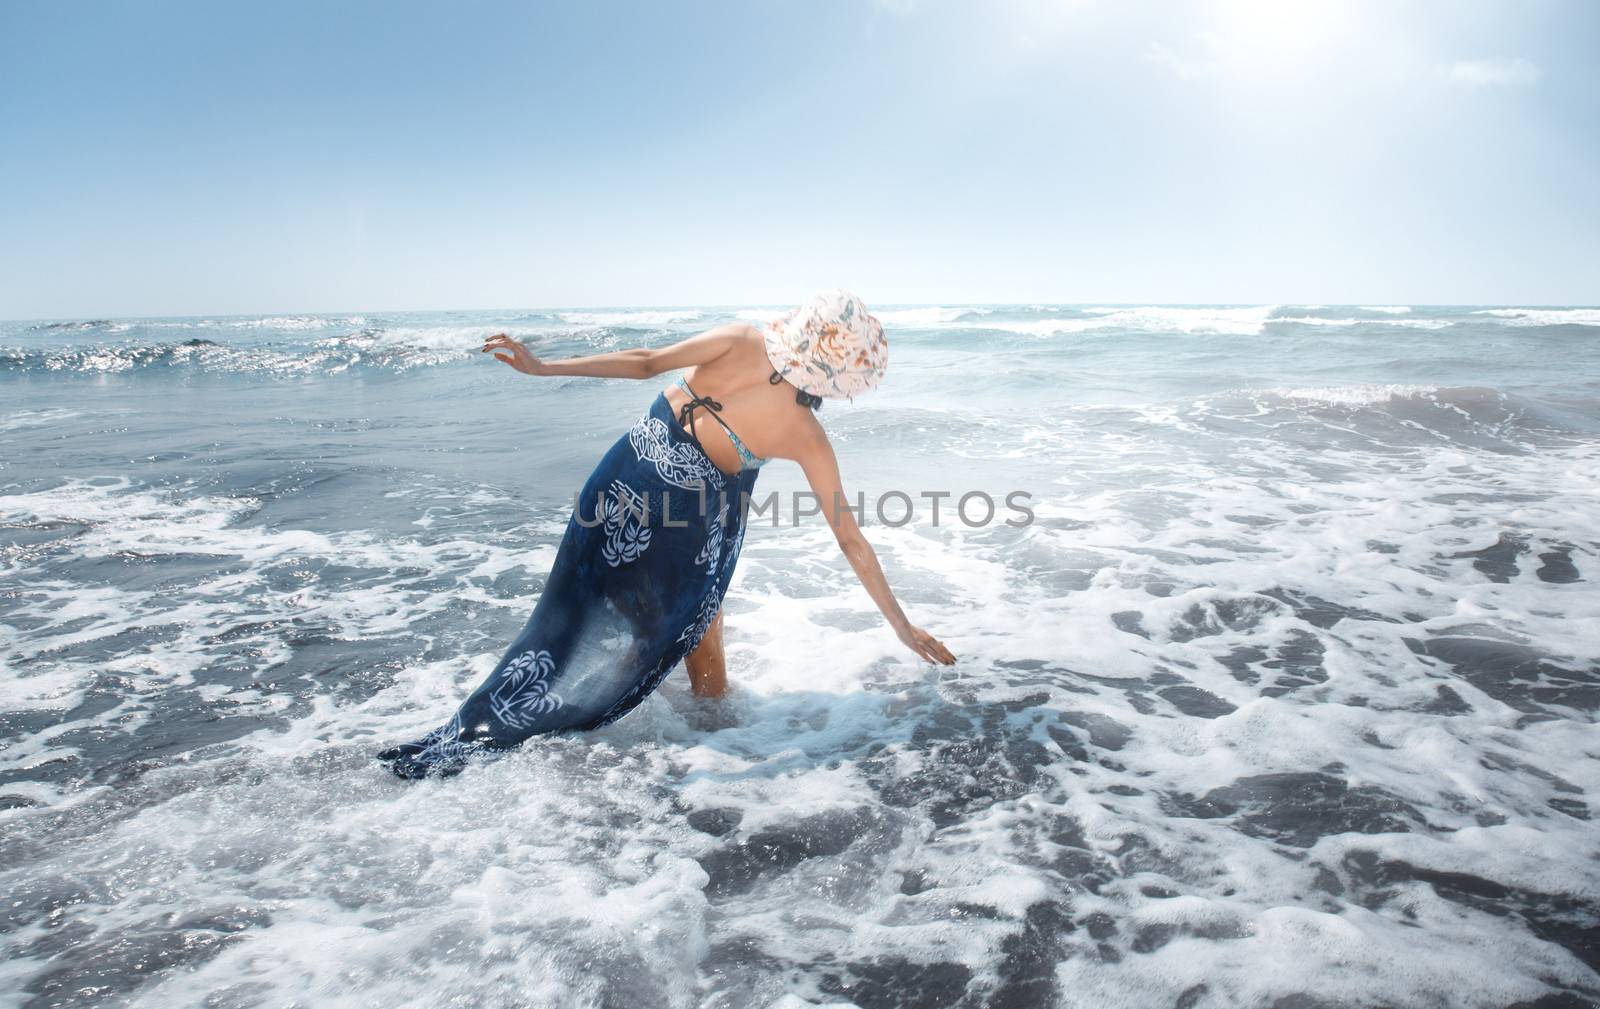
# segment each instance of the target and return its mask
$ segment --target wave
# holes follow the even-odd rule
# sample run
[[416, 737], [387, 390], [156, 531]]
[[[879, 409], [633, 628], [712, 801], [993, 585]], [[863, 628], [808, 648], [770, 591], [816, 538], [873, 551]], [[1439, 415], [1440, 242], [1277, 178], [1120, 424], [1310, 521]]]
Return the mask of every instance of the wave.
[[[919, 307], [878, 310], [872, 310], [872, 315], [887, 326], [926, 328], [941, 328], [963, 321], [980, 318], [993, 312], [994, 308], [970, 306], [960, 307], [923, 306]], [[784, 317], [792, 309], [786, 308], [757, 308], [742, 308], [733, 315], [736, 319], [762, 324]], [[1031, 311], [1046, 310], [1035, 304], [1025, 309]]]
[[258, 317], [216, 317], [185, 319], [154, 319], [120, 320], [100, 319], [38, 323], [28, 327], [28, 331], [44, 333], [91, 331], [125, 332], [134, 329], [178, 329], [182, 330], [209, 329], [275, 330], [295, 332], [303, 332], [334, 328], [360, 328], [368, 325], [367, 317], [356, 315], [325, 316], [307, 315], [281, 315]]
[[398, 349], [404, 348], [459, 353], [478, 350], [483, 340], [492, 335], [506, 331], [506, 327], [486, 325], [471, 326], [435, 326], [378, 328], [368, 329], [350, 336], [319, 341], [319, 346], [330, 347], [337, 345], [358, 346], [388, 346]]
[[1099, 324], [1118, 328], [1191, 334], [1213, 333], [1218, 334], [1251, 335], [1259, 334], [1268, 320], [1278, 309], [1279, 305], [1263, 305], [1251, 307], [1182, 307], [1150, 306], [1121, 308], [1107, 307], [1087, 308], [1086, 312], [1097, 315]]
[[91, 320], [38, 323], [28, 327], [31, 331], [46, 332], [77, 331], [95, 329], [108, 329], [118, 325], [110, 320], [97, 319]]
[[1600, 326], [1600, 308], [1573, 308], [1551, 309], [1517, 308], [1478, 309], [1471, 314], [1503, 320], [1503, 324], [1515, 326], [1546, 326], [1561, 325]]
[[[1393, 402], [1399, 399], [1434, 398], [1442, 391], [1440, 386], [1402, 383], [1386, 384], [1378, 383], [1323, 387], [1278, 387], [1254, 391], [1255, 396], [1274, 397], [1289, 401], [1304, 401], [1352, 406], [1368, 406]], [[1494, 390], [1471, 388], [1471, 393], [1494, 393]]]
[[1250, 307], [1177, 307], [1155, 306], [1129, 307], [1089, 307], [1081, 310], [1087, 317], [1018, 321], [984, 320], [973, 328], [990, 329], [1035, 336], [1044, 336], [1112, 329], [1162, 333], [1259, 335], [1279, 305], [1265, 305]]
[[[1290, 306], [1268, 305], [1232, 308], [1202, 307], [1091, 307], [1080, 310], [1084, 316], [1026, 320], [981, 320], [961, 327], [962, 319], [924, 324], [930, 327], [988, 329], [1033, 336], [1046, 336], [1108, 330], [1120, 330], [1151, 333], [1259, 335], [1272, 326], [1295, 325], [1329, 327], [1384, 326], [1429, 330], [1446, 329], [1454, 324], [1451, 320], [1434, 318], [1399, 318], [1412, 310], [1408, 307], [1378, 307], [1360, 306], [1360, 310], [1383, 316], [1378, 318], [1335, 317], [1278, 314]], [[1328, 306], [1291, 306], [1303, 312], [1324, 309]]]
[[678, 310], [640, 310], [597, 312], [561, 312], [555, 314], [561, 321], [576, 325], [589, 326], [641, 328], [663, 326], [696, 321], [705, 317], [705, 313], [698, 309]]
[[1288, 317], [1281, 316], [1272, 318], [1268, 322], [1275, 325], [1292, 324], [1296, 325], [1338, 327], [1365, 326], [1382, 326], [1434, 330], [1448, 328], [1454, 324], [1449, 320], [1420, 318], [1381, 318], [1377, 319], [1333, 318], [1310, 316]]
[[1521, 395], [1485, 386], [1406, 383], [1354, 383], [1334, 386], [1282, 386], [1259, 389], [1234, 390], [1202, 399], [1217, 399], [1238, 396], [1296, 406], [1317, 405], [1343, 407], [1358, 411], [1368, 409], [1382, 411], [1397, 405], [1427, 404], [1451, 409], [1466, 417], [1482, 420], [1492, 415], [1502, 418], [1511, 413], [1528, 413], [1537, 410], [1536, 402]]
[[54, 351], [13, 349], [0, 354], [0, 369], [24, 371], [113, 372], [154, 365], [183, 363], [222, 346], [213, 341], [197, 338], [180, 343], [74, 348]]
[[758, 307], [741, 309], [734, 313], [734, 318], [741, 320], [759, 323], [764, 323], [783, 316], [790, 310], [785, 308], [763, 308]]
[[[940, 328], [964, 321], [982, 318], [996, 311], [995, 307], [969, 306], [946, 307], [942, 306], [922, 306], [916, 307], [873, 310], [872, 315], [887, 326], [896, 326], [926, 328]], [[738, 309], [733, 316], [737, 319], [762, 324], [784, 317], [792, 309], [785, 307], [754, 307]], [[1012, 308], [1012, 311], [1055, 311], [1040, 305]]]
[[[946, 307], [938, 306], [890, 310], [876, 314], [887, 324], [935, 330], [988, 330], [1037, 337], [1115, 330], [1150, 333], [1205, 334], [1255, 336], [1277, 326], [1340, 327], [1388, 327], [1439, 331], [1462, 323], [1461, 315], [1446, 319], [1433, 315], [1415, 316], [1416, 308], [1406, 305], [1364, 305], [1344, 307], [1345, 315], [1308, 314], [1327, 311], [1330, 305], [1270, 305], [1250, 306], [1093, 306], [1080, 308], [1039, 306]], [[1575, 325], [1600, 327], [1600, 309], [1579, 308], [1557, 309], [1496, 308], [1477, 311], [1485, 323], [1524, 326]], [[1046, 318], [1003, 318], [1005, 314], [1018, 315], [1042, 312], [1066, 313]]]
[[214, 326], [243, 329], [271, 329], [295, 331], [306, 331], [338, 327], [365, 327], [368, 320], [363, 316], [308, 316], [278, 316], [242, 319], [203, 320], [198, 326]]
[[283, 374], [334, 373], [361, 366], [387, 367], [398, 370], [461, 358], [476, 347], [456, 333], [438, 335], [431, 343], [426, 330], [398, 334], [373, 331], [317, 341], [312, 347], [291, 348], [234, 346], [199, 337], [175, 343], [109, 345], [50, 350], [14, 348], [0, 353], [0, 371], [91, 373], [116, 373], [143, 369], [186, 366], [225, 372], [259, 372]]
[[928, 306], [924, 307], [874, 311], [873, 315], [886, 325], [895, 325], [925, 327], [935, 327], [977, 318], [990, 314], [994, 310], [989, 308]]
[[[1600, 428], [1600, 404], [1556, 406], [1528, 396], [1483, 386], [1373, 383], [1320, 387], [1285, 386], [1260, 389], [1238, 389], [1198, 397], [1177, 408], [1178, 412], [1204, 422], [1221, 419], [1230, 430], [1241, 421], [1260, 423], [1276, 437], [1286, 433], [1281, 426], [1283, 418], [1310, 425], [1331, 443], [1348, 436], [1366, 440], [1371, 448], [1381, 445], [1397, 448], [1443, 442], [1501, 451], [1523, 451], [1535, 443], [1590, 441]], [[1171, 407], [1161, 407], [1156, 412], [1170, 412]]]
[[0, 371], [111, 373], [151, 368], [186, 366], [205, 370], [287, 374], [336, 373], [354, 368], [373, 367], [401, 370], [467, 360], [477, 355], [483, 340], [496, 332], [508, 332], [529, 344], [537, 353], [580, 354], [616, 349], [642, 330], [604, 328], [587, 332], [566, 327], [514, 326], [479, 324], [370, 327], [323, 336], [290, 335], [287, 339], [273, 339], [271, 334], [220, 340], [197, 336], [178, 341], [102, 343], [60, 347], [20, 346], [0, 347]]
[[50, 425], [80, 416], [78, 412], [60, 408], [50, 408], [39, 410], [22, 410], [0, 418], [0, 433]]
[[[880, 314], [901, 346], [926, 356], [946, 348], [963, 353], [981, 349], [1075, 355], [1075, 364], [1115, 370], [1124, 351], [1148, 365], [1152, 349], [1194, 355], [1182, 367], [1175, 361], [1167, 388], [1185, 388], [1183, 367], [1197, 368], [1195, 387], [1216, 388], [1260, 368], [1252, 355], [1275, 355], [1256, 337], [1311, 350], [1304, 381], [1343, 376], [1405, 380], [1471, 379], [1473, 364], [1452, 338], [1458, 335], [1513, 334], [1526, 345], [1497, 352], [1528, 366], [1523, 384], [1548, 361], [1553, 379], [1566, 375], [1554, 358], [1571, 354], [1570, 342], [1600, 325], [1600, 309], [1566, 308], [1411, 309], [1407, 306], [963, 306], [933, 305], [886, 309]], [[688, 328], [735, 318], [766, 322], [783, 311], [758, 307], [743, 309], [685, 309], [501, 313], [406, 313], [384, 317], [283, 315], [247, 318], [129, 321], [102, 319], [16, 324], [0, 330], [0, 372], [112, 373], [165, 367], [280, 374], [329, 374], [360, 368], [406, 369], [470, 361], [487, 335], [504, 330], [525, 341], [541, 356], [562, 356], [660, 344], [683, 336]], [[1382, 354], [1381, 370], [1358, 372], [1347, 365], [1356, 343]], [[1048, 379], [1055, 361], [1039, 362]], [[1402, 329], [1417, 335], [1401, 347]], [[1314, 356], [1319, 344], [1326, 344], [1327, 355]]]
[[[1332, 327], [1388, 327], [1422, 330], [1441, 330], [1468, 323], [1460, 314], [1416, 316], [1413, 306], [1360, 305], [1344, 307], [1344, 314], [1308, 314], [1330, 310], [1326, 305], [1265, 305], [1248, 307], [1100, 306], [1055, 309], [1038, 306], [952, 309], [938, 306], [879, 313], [884, 322], [935, 330], [987, 330], [1037, 337], [1115, 330], [1144, 333], [1205, 334], [1255, 336], [1281, 326]], [[1550, 309], [1500, 308], [1473, 311], [1483, 324], [1531, 327], [1565, 325], [1600, 326], [1600, 309], [1582, 308]], [[1007, 312], [1013, 315], [1042, 311], [1071, 313], [1047, 318], [994, 318]]]

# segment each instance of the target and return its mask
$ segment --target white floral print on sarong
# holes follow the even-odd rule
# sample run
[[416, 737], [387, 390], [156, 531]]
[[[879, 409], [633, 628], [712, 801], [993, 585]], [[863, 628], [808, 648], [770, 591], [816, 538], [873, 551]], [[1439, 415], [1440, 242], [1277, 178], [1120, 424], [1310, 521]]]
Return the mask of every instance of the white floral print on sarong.
[[674, 486], [685, 489], [700, 489], [707, 486], [718, 491], [722, 488], [725, 476], [700, 449], [691, 443], [681, 442], [674, 444], [669, 436], [666, 424], [661, 418], [647, 415], [639, 420], [629, 432], [629, 441], [639, 459], [651, 462], [662, 479]]
[[554, 659], [548, 651], [541, 649], [531, 649], [519, 655], [505, 666], [501, 674], [501, 681], [492, 691], [489, 699], [491, 713], [505, 725], [517, 728], [530, 728], [540, 716], [548, 714], [562, 707], [561, 697], [549, 692], [551, 675], [554, 670]]
[[649, 546], [651, 531], [648, 525], [648, 500], [620, 480], [613, 480], [602, 507], [606, 538], [600, 554], [612, 568], [636, 560]]
[[691, 652], [697, 648], [721, 607], [722, 599], [718, 592], [714, 591], [703, 598], [693, 622], [682, 631], [677, 640], [681, 644], [686, 645], [686, 651]]
[[727, 513], [727, 503], [724, 499], [716, 519], [709, 525], [705, 542], [695, 559], [695, 564], [706, 564], [710, 572], [717, 572], [721, 558], [724, 539], [724, 525]]

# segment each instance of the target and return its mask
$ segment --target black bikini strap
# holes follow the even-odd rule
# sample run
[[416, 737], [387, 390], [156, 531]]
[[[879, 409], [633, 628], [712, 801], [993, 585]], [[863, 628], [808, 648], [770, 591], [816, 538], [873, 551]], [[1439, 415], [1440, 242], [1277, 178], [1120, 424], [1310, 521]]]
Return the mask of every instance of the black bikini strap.
[[698, 438], [695, 426], [695, 409], [702, 406], [707, 407], [711, 412], [711, 416], [728, 431], [730, 435], [734, 434], [732, 428], [719, 415], [723, 405], [710, 396], [701, 396], [695, 393], [686, 380], [679, 379], [692, 398], [681, 407], [679, 413], [679, 424], [688, 426], [692, 437], [698, 442]]

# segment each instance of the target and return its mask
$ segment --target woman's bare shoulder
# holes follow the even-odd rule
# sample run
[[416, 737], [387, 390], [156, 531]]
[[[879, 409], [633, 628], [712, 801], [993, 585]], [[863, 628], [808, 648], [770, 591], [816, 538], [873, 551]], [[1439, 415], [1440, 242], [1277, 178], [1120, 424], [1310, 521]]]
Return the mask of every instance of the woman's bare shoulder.
[[790, 400], [787, 406], [780, 406], [777, 411], [782, 418], [772, 429], [772, 444], [770, 456], [803, 463], [809, 458], [828, 451], [831, 446], [825, 429], [811, 409], [802, 407]]
[[724, 341], [724, 345], [735, 349], [740, 361], [746, 363], [753, 361], [758, 357], [765, 359], [765, 341], [761, 328], [747, 322], [736, 321], [719, 325], [707, 331]]
[[728, 324], [729, 331], [733, 334], [734, 344], [738, 351], [732, 361], [741, 372], [760, 370], [764, 377], [770, 370], [770, 364], [767, 357], [765, 340], [761, 328], [749, 323]]

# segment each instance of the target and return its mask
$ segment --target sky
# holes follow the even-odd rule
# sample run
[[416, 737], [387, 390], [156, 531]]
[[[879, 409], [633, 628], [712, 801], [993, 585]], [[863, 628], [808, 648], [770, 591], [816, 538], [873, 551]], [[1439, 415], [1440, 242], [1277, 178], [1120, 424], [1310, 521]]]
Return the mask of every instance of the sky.
[[110, 4], [0, 2], [0, 319], [445, 309], [782, 304], [840, 285], [875, 304], [1065, 303], [1596, 304], [1600, 297], [1600, 2], [1208, 0], [1132, 3], [1115, 0], [588, 0], [560, 3], [281, 0], [257, 4], [139, 0]]

